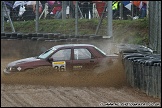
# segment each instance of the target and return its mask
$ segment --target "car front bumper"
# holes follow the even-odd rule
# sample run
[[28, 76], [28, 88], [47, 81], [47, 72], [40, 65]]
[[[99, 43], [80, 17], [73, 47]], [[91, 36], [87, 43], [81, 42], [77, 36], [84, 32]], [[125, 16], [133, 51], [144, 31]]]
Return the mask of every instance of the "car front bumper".
[[12, 73], [6, 70], [8, 69], [4, 69], [3, 72], [5, 74], [10, 74]]

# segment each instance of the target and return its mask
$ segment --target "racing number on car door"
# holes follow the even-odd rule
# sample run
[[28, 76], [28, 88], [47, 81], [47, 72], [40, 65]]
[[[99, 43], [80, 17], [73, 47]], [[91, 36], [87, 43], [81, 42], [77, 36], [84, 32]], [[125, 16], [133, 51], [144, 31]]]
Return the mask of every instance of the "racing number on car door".
[[52, 62], [52, 67], [57, 71], [62, 71], [60, 72], [66, 71], [66, 62], [64, 61], [60, 61], [58, 62]]

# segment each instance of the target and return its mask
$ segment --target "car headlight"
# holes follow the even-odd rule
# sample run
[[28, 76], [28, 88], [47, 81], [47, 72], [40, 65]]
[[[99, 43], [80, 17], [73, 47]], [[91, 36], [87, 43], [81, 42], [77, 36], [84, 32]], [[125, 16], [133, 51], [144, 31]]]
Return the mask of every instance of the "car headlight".
[[6, 70], [10, 72], [13, 71], [11, 72], [18, 71], [18, 67], [13, 66], [11, 67], [7, 67]]
[[10, 71], [14, 71], [17, 70], [16, 67], [10, 67], [9, 69]]

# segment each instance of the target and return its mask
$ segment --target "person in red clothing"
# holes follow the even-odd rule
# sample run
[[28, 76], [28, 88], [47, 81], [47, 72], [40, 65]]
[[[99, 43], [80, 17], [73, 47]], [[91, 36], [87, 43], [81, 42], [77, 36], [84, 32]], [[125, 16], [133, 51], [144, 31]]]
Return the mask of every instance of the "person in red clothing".
[[54, 18], [59, 19], [61, 18], [62, 10], [62, 2], [60, 1], [47, 1], [48, 5], [49, 3], [50, 16], [54, 16]]
[[56, 6], [55, 5], [52, 11], [55, 16], [56, 19], [60, 19], [62, 14], [62, 5], [61, 1], [55, 1], [55, 3], [54, 3]]

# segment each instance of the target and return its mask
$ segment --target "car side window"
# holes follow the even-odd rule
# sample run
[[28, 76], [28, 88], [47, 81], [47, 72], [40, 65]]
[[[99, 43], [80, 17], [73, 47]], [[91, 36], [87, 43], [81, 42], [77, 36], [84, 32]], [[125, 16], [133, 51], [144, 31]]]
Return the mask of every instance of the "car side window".
[[85, 48], [81, 48], [79, 49], [74, 49], [74, 58], [75, 60], [86, 59], [91, 59], [92, 58], [92, 54]]
[[60, 50], [55, 53], [50, 57], [52, 57], [54, 61], [66, 60], [70, 60], [71, 58], [71, 49], [64, 49]]

